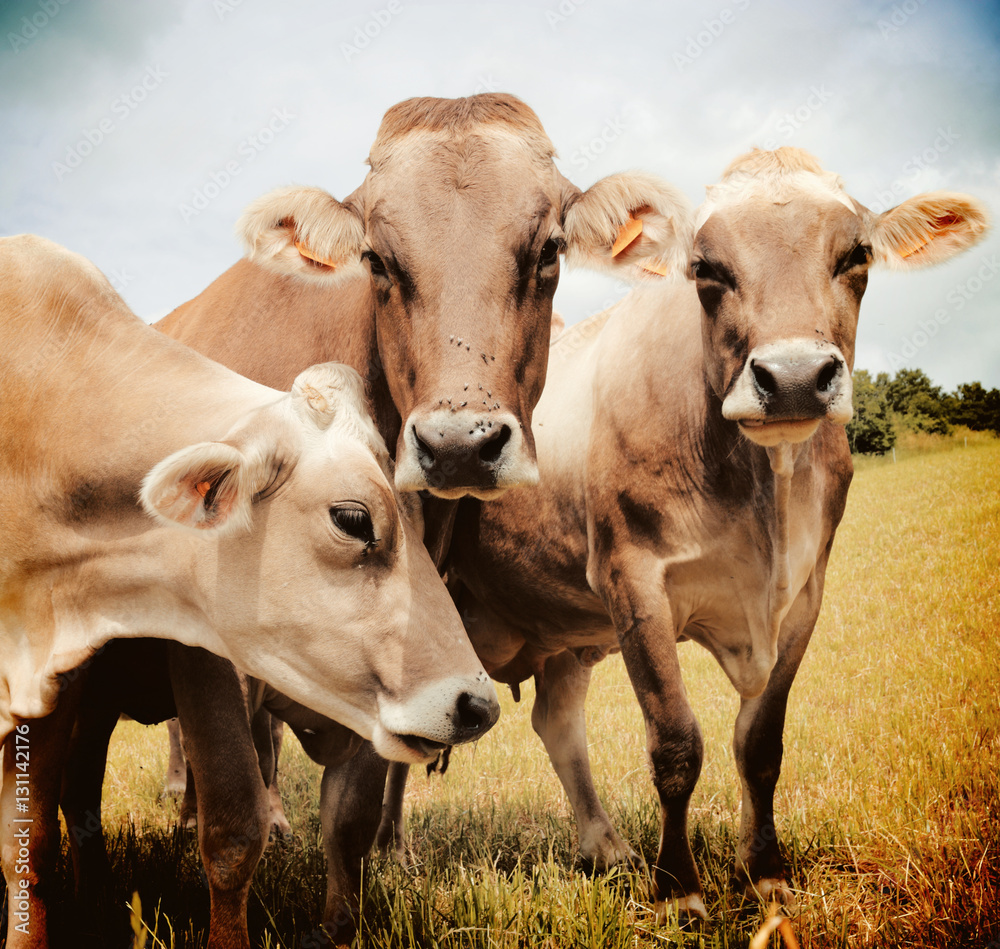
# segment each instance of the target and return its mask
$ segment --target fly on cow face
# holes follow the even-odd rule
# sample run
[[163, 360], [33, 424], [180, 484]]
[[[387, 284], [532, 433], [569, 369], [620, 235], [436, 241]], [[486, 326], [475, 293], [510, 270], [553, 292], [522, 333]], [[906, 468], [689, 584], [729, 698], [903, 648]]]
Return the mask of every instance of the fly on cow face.
[[[629, 280], [640, 273], [644, 261], [656, 261], [657, 274], [675, 266], [678, 249], [691, 233], [688, 206], [672, 188], [649, 174], [633, 173], [608, 176], [583, 193], [563, 177], [554, 163], [555, 150], [534, 112], [512, 95], [487, 94], [454, 100], [416, 98], [401, 103], [386, 112], [369, 154], [370, 171], [361, 186], [341, 203], [319, 189], [287, 188], [264, 197], [249, 208], [240, 225], [255, 263], [303, 282], [346, 290], [364, 275], [371, 287], [364, 327], [375, 344], [366, 361], [385, 369], [372, 396], [381, 429], [394, 446], [396, 487], [452, 499], [469, 494], [488, 500], [511, 487], [535, 484], [538, 476], [530, 418], [544, 383], [560, 252]], [[643, 234], [621, 254], [614, 249], [624, 221], [645, 222]], [[483, 386], [493, 397], [476, 401], [464, 398], [465, 385]], [[356, 323], [350, 333], [357, 340], [363, 333]]]

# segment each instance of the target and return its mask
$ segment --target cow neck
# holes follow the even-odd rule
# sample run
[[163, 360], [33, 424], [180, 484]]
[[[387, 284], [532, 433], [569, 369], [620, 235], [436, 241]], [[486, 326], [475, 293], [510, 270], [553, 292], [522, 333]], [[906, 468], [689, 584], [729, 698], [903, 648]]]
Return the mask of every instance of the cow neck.
[[775, 519], [773, 540], [772, 589], [770, 616], [770, 631], [773, 643], [777, 641], [778, 630], [790, 603], [789, 530], [789, 513], [791, 488], [796, 452], [791, 444], [783, 441], [776, 446], [766, 449], [773, 476], [774, 506]]
[[739, 432], [737, 423], [723, 419], [721, 402], [705, 376], [704, 383], [705, 390], [702, 451], [707, 495], [746, 506], [757, 507], [756, 502], [764, 492], [770, 492], [773, 505], [773, 519], [770, 525], [772, 544], [771, 578], [769, 592], [769, 632], [775, 637], [791, 601], [789, 549], [791, 489], [796, 459], [802, 448], [783, 441], [770, 449], [756, 446]]

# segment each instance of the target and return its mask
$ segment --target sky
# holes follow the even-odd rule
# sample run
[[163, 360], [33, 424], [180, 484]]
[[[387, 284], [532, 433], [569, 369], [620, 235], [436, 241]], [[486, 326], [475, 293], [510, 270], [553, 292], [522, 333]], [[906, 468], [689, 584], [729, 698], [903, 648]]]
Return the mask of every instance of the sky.
[[[559, 153], [560, 170], [583, 189], [609, 173], [635, 168], [656, 172], [679, 187], [696, 206], [730, 160], [750, 148], [792, 145], [812, 151], [864, 205], [882, 211], [922, 191], [945, 189], [971, 193], [1000, 215], [1000, 0], [796, 0], [714, 0], [642, 2], [623, 0], [541, 0], [537, 2], [386, 0], [157, 0], [0, 0], [0, 234], [38, 233], [89, 257], [106, 273], [136, 314], [153, 321], [198, 293], [242, 255], [232, 228], [245, 205], [268, 190], [288, 184], [318, 185], [342, 199], [362, 182], [369, 147], [386, 108], [412, 95], [457, 96], [486, 91], [514, 92], [536, 110]], [[875, 372], [918, 366], [947, 391], [972, 380], [1000, 388], [1000, 230], [973, 249], [939, 267], [908, 273], [873, 272], [861, 311], [856, 366]], [[555, 306], [570, 324], [606, 307], [628, 290], [610, 278], [579, 270], [563, 272]]]

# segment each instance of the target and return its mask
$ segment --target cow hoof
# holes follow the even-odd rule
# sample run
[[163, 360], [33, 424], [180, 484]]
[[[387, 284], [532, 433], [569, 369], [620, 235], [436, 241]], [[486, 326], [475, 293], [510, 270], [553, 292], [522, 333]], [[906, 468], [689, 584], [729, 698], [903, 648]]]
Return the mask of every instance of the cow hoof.
[[752, 892], [758, 894], [764, 901], [781, 904], [786, 912], [794, 914], [797, 908], [797, 902], [792, 890], [784, 879], [776, 878], [761, 878], [752, 888]]
[[280, 848], [291, 846], [295, 841], [295, 836], [290, 827], [285, 831], [281, 830], [277, 825], [270, 825], [268, 836], [267, 847], [276, 846]]
[[674, 924], [683, 931], [697, 931], [708, 918], [707, 909], [700, 894], [694, 893], [685, 896], [667, 901], [657, 901], [654, 905], [654, 911], [657, 925]]
[[391, 825], [389, 832], [385, 832], [380, 826], [375, 843], [376, 849], [389, 859], [394, 859], [401, 867], [406, 868], [408, 864], [405, 832], [396, 830], [395, 826]]
[[745, 898], [770, 903], [776, 903], [782, 906], [787, 915], [795, 915], [798, 909], [796, 897], [785, 879], [774, 877], [763, 877], [753, 882], [747, 880], [745, 876], [738, 875], [731, 882], [731, 888], [735, 891], [742, 891]]
[[616, 867], [623, 867], [637, 871], [645, 868], [645, 861], [631, 846], [616, 834], [603, 836], [595, 843], [581, 841], [581, 854], [584, 865], [593, 872], [600, 874], [605, 873]]

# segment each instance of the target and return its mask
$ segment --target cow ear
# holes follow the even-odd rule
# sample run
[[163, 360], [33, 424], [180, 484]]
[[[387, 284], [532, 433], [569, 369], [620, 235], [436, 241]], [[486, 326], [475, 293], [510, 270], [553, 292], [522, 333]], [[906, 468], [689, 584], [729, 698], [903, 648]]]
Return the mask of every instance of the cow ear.
[[369, 410], [364, 381], [356, 370], [345, 364], [330, 362], [312, 366], [300, 373], [294, 381], [291, 391], [292, 406], [301, 419], [321, 431], [328, 429], [335, 420], [365, 442], [383, 466], [388, 462], [389, 455], [384, 442], [376, 427]]
[[253, 498], [258, 488], [260, 464], [255, 464], [236, 447], [222, 442], [204, 442], [179, 450], [156, 465], [144, 479], [140, 493], [140, 501], [145, 510], [161, 522], [202, 530], [211, 530], [229, 533], [247, 529], [250, 524]]
[[362, 272], [361, 256], [365, 225], [352, 209], [319, 188], [289, 187], [268, 193], [249, 205], [237, 223], [236, 232], [246, 247], [248, 258], [277, 273], [298, 276], [311, 282], [332, 283], [346, 276]]
[[897, 269], [913, 269], [945, 261], [975, 244], [984, 236], [990, 224], [984, 205], [971, 196], [948, 192], [932, 192], [914, 197], [879, 215], [875, 220], [872, 244], [875, 260]]
[[613, 174], [600, 180], [576, 198], [565, 215], [568, 261], [608, 270], [626, 279], [662, 276], [685, 271], [693, 239], [693, 214], [689, 203], [679, 191], [655, 176], [639, 172]]

